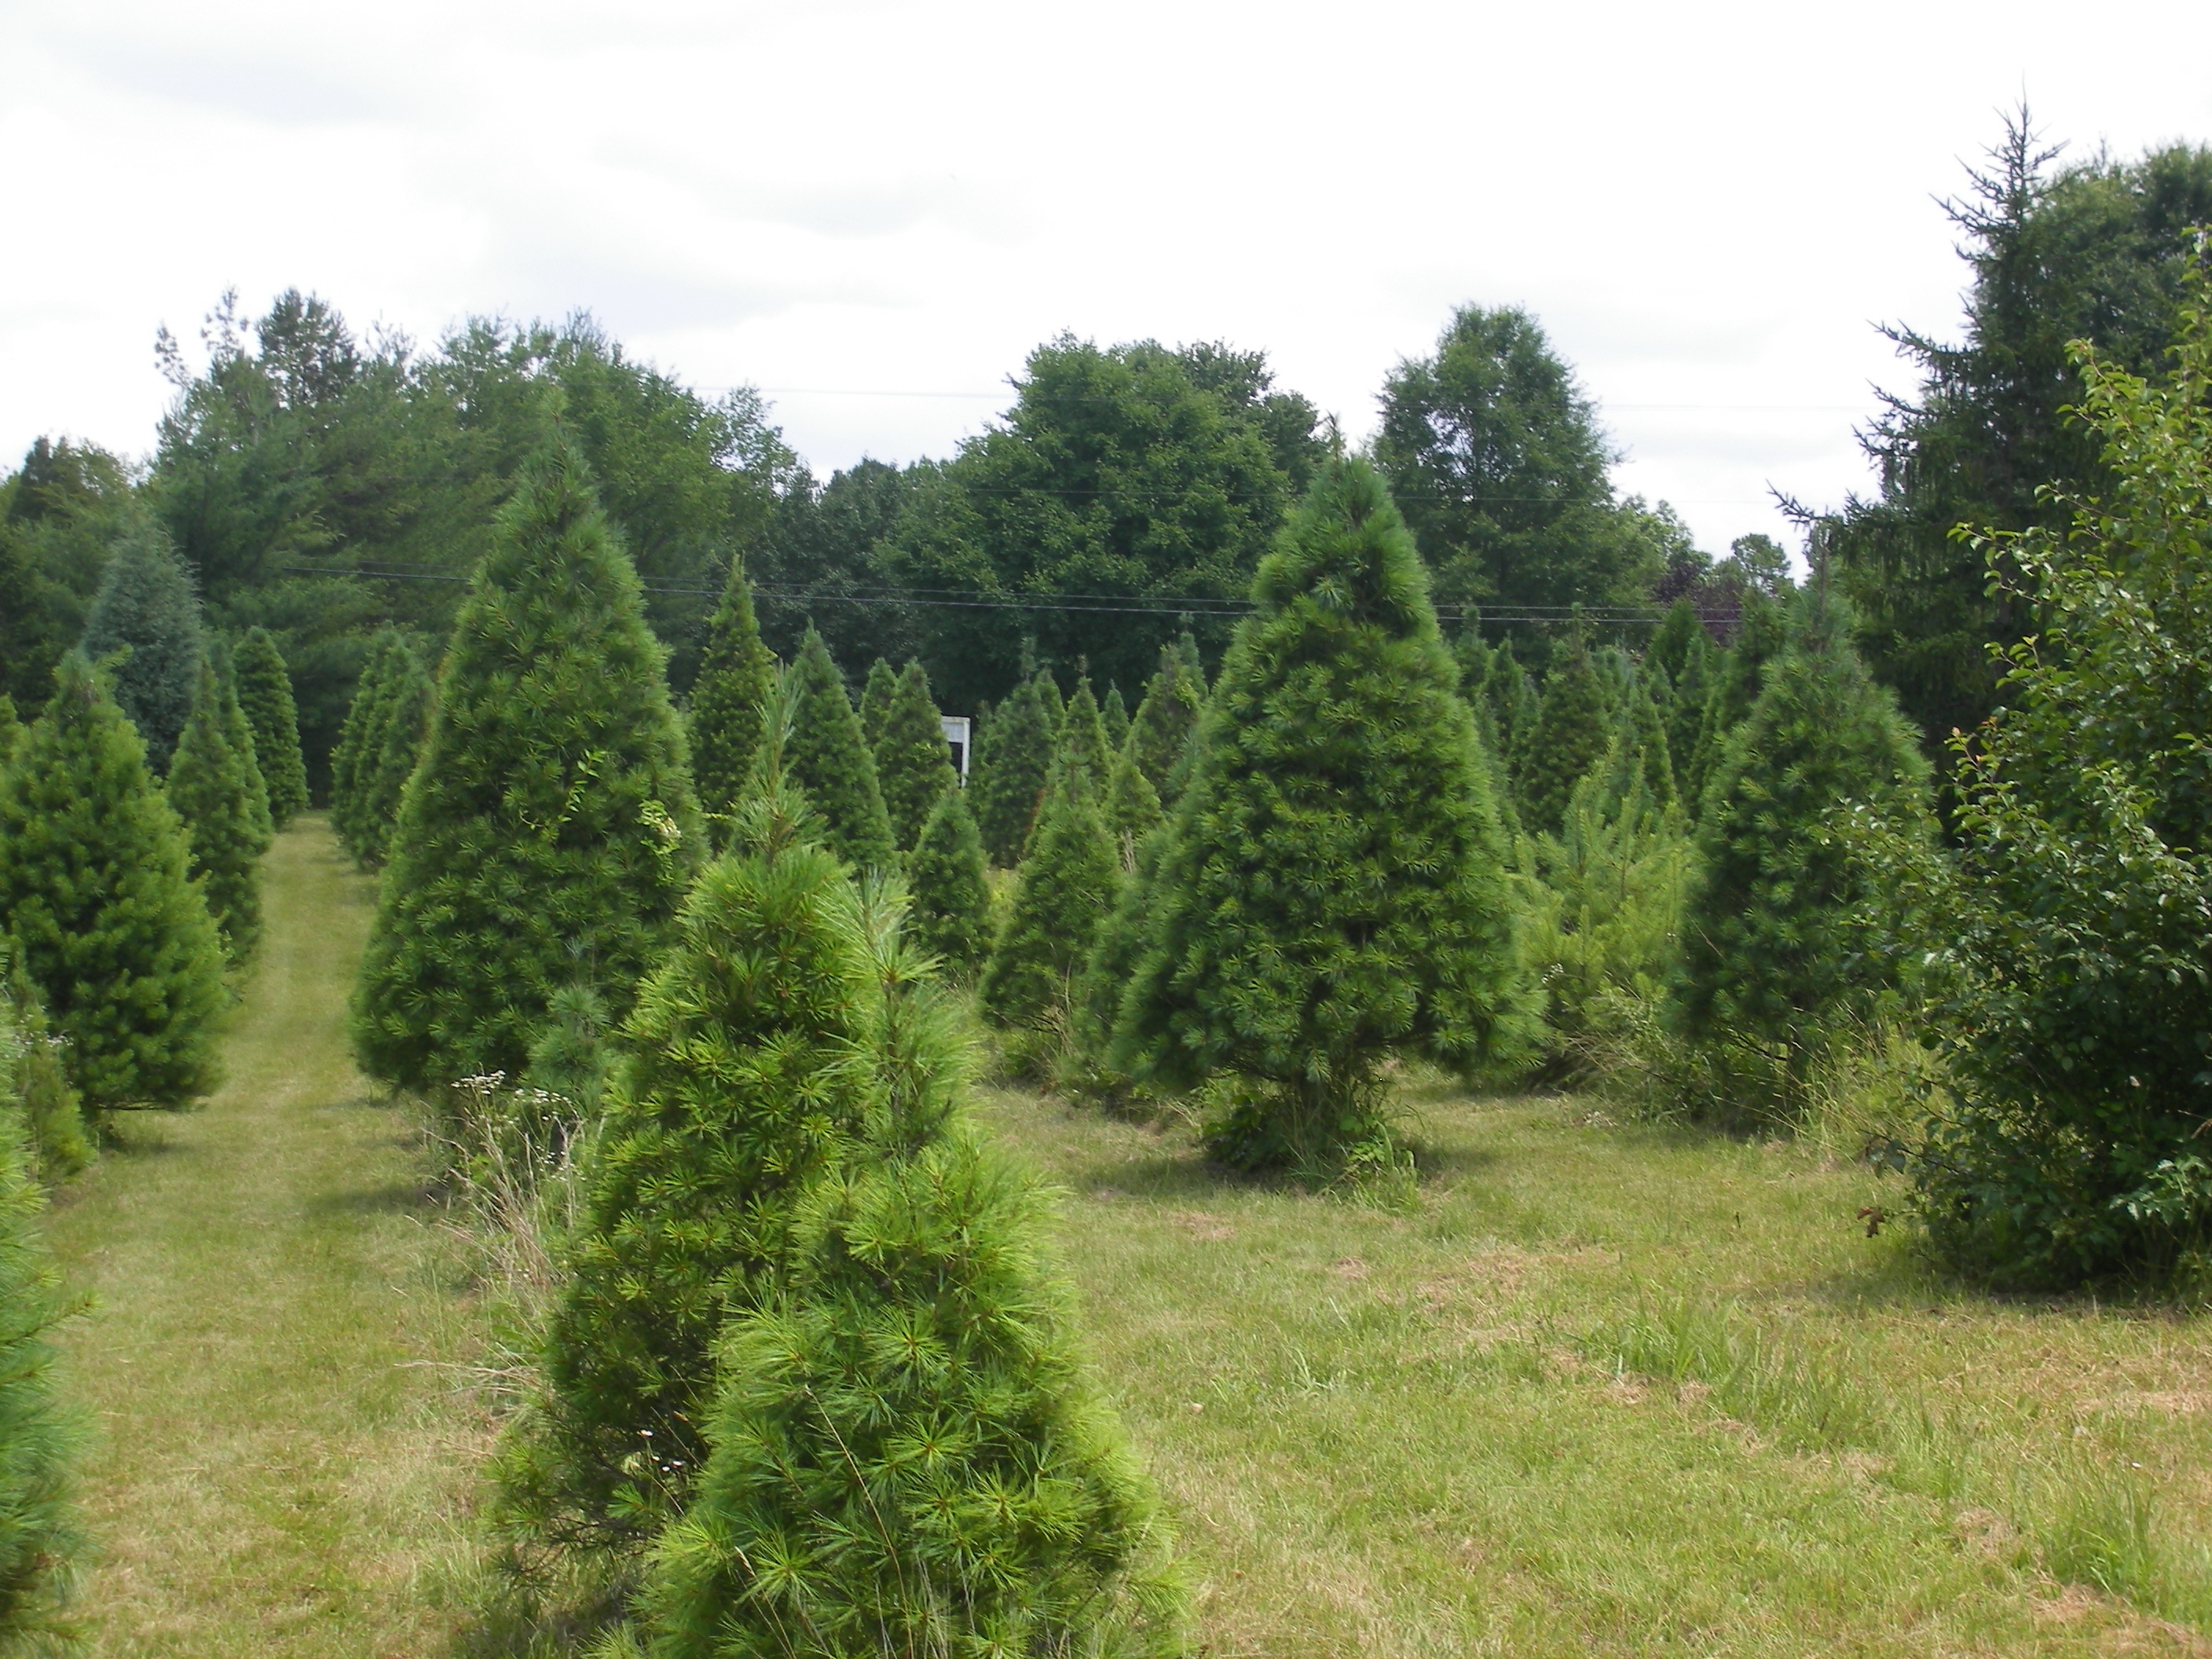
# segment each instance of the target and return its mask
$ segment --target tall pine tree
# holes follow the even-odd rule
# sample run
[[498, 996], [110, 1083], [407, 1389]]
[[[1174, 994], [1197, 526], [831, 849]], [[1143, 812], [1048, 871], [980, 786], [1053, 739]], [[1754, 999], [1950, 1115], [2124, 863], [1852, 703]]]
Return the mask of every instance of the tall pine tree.
[[939, 957], [950, 974], [963, 977], [979, 968], [988, 946], [988, 894], [983, 844], [962, 789], [947, 790], [931, 813], [910, 860], [910, 932], [920, 947]]
[[108, 670], [115, 702], [139, 731], [152, 769], [163, 775], [194, 704], [205, 643], [199, 598], [185, 566], [166, 533], [148, 519], [135, 525], [117, 541], [86, 623], [81, 648], [95, 665], [123, 653]]
[[726, 840], [726, 818], [744, 788], [762, 741], [768, 709], [774, 694], [775, 659], [763, 642], [742, 559], [733, 555], [723, 595], [709, 623], [700, 671], [690, 692], [690, 753], [696, 789], [702, 810], [717, 820], [714, 838], [719, 845]]
[[918, 661], [909, 661], [899, 674], [878, 722], [873, 750], [880, 789], [895, 840], [902, 851], [914, 848], [932, 811], [944, 795], [958, 788], [958, 780], [925, 671]]
[[255, 752], [267, 789], [272, 826], [280, 829], [310, 804], [298, 728], [296, 707], [289, 670], [276, 641], [265, 628], [251, 628], [235, 651], [238, 696], [253, 735]]
[[1198, 722], [1205, 690], [1183, 656], [1173, 647], [1163, 647], [1159, 663], [1133, 717], [1125, 744], [1164, 805], [1172, 803], [1170, 783]]
[[1378, 1150], [1384, 1138], [1380, 1065], [1393, 1052], [1416, 1052], [1463, 1068], [1518, 1051], [1534, 1032], [1534, 994], [1518, 960], [1499, 828], [1472, 717], [1462, 699], [1411, 537], [1376, 473], [1363, 460], [1340, 458], [1325, 467], [1255, 580], [1255, 614], [1240, 622], [1206, 714], [1196, 769], [1176, 818], [1148, 921], [1148, 947], [1121, 1003], [1115, 1047], [1120, 1069], [1177, 1086], [1231, 1073], [1255, 1086], [1212, 1134], [1216, 1152], [1240, 1164], [1324, 1170]]
[[225, 1002], [219, 934], [189, 871], [185, 829], [146, 767], [144, 744], [82, 653], [70, 653], [58, 672], [58, 692], [0, 775], [0, 910], [60, 1036], [70, 1082], [94, 1110], [135, 1104], [179, 1106], [214, 1086], [214, 1024]]
[[860, 871], [890, 869], [896, 850], [873, 759], [841, 677], [818, 631], [809, 627], [793, 668], [797, 700], [787, 755], [790, 781], [799, 787], [822, 818], [824, 843], [835, 853]]
[[585, 961], [614, 1015], [626, 1012], [640, 976], [659, 957], [698, 854], [698, 823], [659, 646], [647, 629], [635, 571], [599, 507], [580, 453], [558, 439], [527, 464], [457, 617], [415, 784], [406, 793], [354, 1003], [355, 1042], [365, 1071], [388, 1082], [422, 1091], [492, 1070], [520, 1074], [553, 994]]
[[233, 961], [243, 961], [253, 950], [262, 927], [258, 861], [264, 847], [255, 827], [246, 757], [238, 753], [225, 729], [219, 684], [212, 664], [203, 662], [198, 704], [178, 743], [167, 785], [167, 799], [183, 823], [191, 850], [190, 867]]
[[1521, 812], [1527, 828], [1555, 835], [1560, 829], [1573, 788], [1602, 757], [1611, 738], [1614, 713], [1607, 686], [1592, 654], [1578, 637], [1557, 656], [1547, 675], [1534, 732], [1529, 734], [1516, 774]]
[[240, 763], [248, 820], [255, 845], [256, 856], [266, 852], [273, 842], [275, 825], [265, 776], [259, 764], [252, 729], [240, 699], [234, 653], [227, 642], [217, 636], [209, 641], [209, 659], [215, 670], [223, 738]]
[[974, 811], [988, 855], [1000, 868], [1017, 866], [1042, 795], [1054, 751], [1058, 718], [1048, 704], [1048, 678], [1040, 673], [1023, 682], [994, 714], [990, 729], [988, 768], [975, 781]]
[[865, 742], [872, 754], [881, 737], [884, 724], [896, 684], [897, 674], [883, 658], [877, 658], [872, 664], [865, 683], [858, 712]]

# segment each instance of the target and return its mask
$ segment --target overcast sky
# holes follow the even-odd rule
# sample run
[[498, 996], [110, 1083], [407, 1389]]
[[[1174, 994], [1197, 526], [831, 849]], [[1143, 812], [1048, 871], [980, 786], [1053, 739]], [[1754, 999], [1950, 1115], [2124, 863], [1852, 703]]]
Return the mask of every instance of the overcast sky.
[[143, 454], [167, 393], [153, 365], [158, 325], [185, 339], [226, 286], [253, 313], [292, 284], [426, 340], [471, 312], [552, 317], [584, 307], [633, 349], [696, 386], [766, 388], [790, 441], [822, 473], [859, 459], [945, 454], [1000, 408], [1028, 349], [1064, 329], [1099, 341], [1217, 339], [1267, 351], [1279, 377], [1364, 434], [1391, 365], [1429, 349], [1455, 303], [1527, 306], [1577, 369], [1626, 456], [1621, 486], [1674, 501], [1710, 550], [1753, 528], [1782, 534], [1766, 487], [1831, 503], [1866, 480], [1851, 429], [1871, 409], [1870, 383], [1910, 386], [1875, 322], [1954, 329], [1962, 273], [1941, 209], [2024, 92], [2043, 131], [2081, 153], [2212, 137], [2212, 5], [2199, 3], [1522, 4], [988, 3], [278, 3], [0, 0], [0, 152], [8, 158], [0, 269], [0, 458], [55, 432]]

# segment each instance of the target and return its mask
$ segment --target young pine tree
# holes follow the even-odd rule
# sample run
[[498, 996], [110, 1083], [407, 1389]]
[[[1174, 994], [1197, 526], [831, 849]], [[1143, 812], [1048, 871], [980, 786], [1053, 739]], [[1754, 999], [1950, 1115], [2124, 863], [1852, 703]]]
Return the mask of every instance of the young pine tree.
[[1612, 735], [1615, 711], [1594, 656], [1578, 638], [1557, 655], [1546, 678], [1540, 712], [1517, 769], [1521, 813], [1526, 826], [1534, 831], [1557, 834], [1574, 787], [1604, 755]]
[[745, 787], [761, 744], [775, 682], [775, 660], [761, 639], [750, 592], [741, 559], [733, 556], [725, 591], [709, 624], [699, 673], [691, 690], [690, 735], [692, 767], [702, 809], [714, 820], [716, 845], [726, 841], [726, 819]]
[[1419, 1053], [1462, 1068], [1518, 1051], [1534, 1030], [1534, 993], [1519, 963], [1500, 835], [1472, 716], [1460, 697], [1410, 532], [1370, 465], [1347, 458], [1328, 462], [1261, 566], [1254, 587], [1256, 613], [1240, 622], [1210, 701], [1188, 793], [1178, 806], [1147, 915], [1148, 946], [1122, 1000], [1115, 1047], [1117, 1068], [1178, 1087], [1229, 1073], [1258, 1085], [1214, 1131], [1216, 1152], [1245, 1167], [1338, 1168], [1382, 1142], [1381, 1063], [1393, 1052]]
[[239, 696], [234, 654], [227, 641], [218, 637], [210, 639], [208, 658], [215, 670], [223, 738], [241, 765], [247, 814], [258, 857], [274, 843], [275, 823], [264, 775], [259, 764], [252, 732]]
[[1172, 805], [1171, 783], [1199, 720], [1205, 690], [1183, 656], [1173, 646], [1162, 648], [1159, 665], [1141, 699], [1125, 744], [1164, 805]]
[[96, 666], [123, 653], [108, 670], [115, 702], [141, 733], [150, 767], [163, 775], [193, 707], [205, 644], [199, 599], [187, 568], [165, 532], [149, 520], [137, 524], [118, 538], [111, 554], [103, 583], [88, 616], [81, 648]]
[[1114, 750], [1108, 740], [1104, 722], [1087, 678], [1079, 683], [1077, 690], [1065, 705], [1055, 743], [1055, 764], [1061, 768], [1079, 767], [1086, 772], [1094, 793], [1104, 790]]
[[380, 738], [381, 713], [402, 640], [395, 629], [382, 629], [373, 641], [350, 702], [338, 743], [331, 755], [331, 792], [330, 815], [332, 830], [350, 850], [356, 837], [365, 755], [373, 766], [374, 744]]
[[82, 654], [64, 657], [54, 698], [20, 744], [15, 763], [0, 772], [0, 910], [59, 1036], [70, 1083], [95, 1111], [128, 1104], [179, 1106], [214, 1085], [214, 1024], [225, 1002], [220, 939], [198, 889], [189, 878], [186, 833], [144, 763], [144, 744]]
[[993, 947], [979, 984], [979, 1004], [985, 1014], [1001, 1025], [1048, 1030], [1065, 1019], [1073, 978], [1083, 967], [1118, 890], [1121, 864], [1109, 833], [1087, 769], [1072, 766], [1057, 779], [1039, 818], [1006, 922]]
[[1107, 692], [1101, 703], [1101, 714], [1109, 752], [1119, 754], [1126, 742], [1131, 722], [1127, 706], [1118, 684], [1109, 683]]
[[1675, 1012], [1685, 1034], [1699, 1045], [1754, 1045], [1778, 1054], [1786, 1086], [1841, 1017], [1863, 1012], [1868, 998], [1893, 982], [1895, 956], [1871, 947], [1867, 914], [1881, 896], [1880, 876], [1852, 836], [1824, 832], [1855, 806], [1923, 836], [1930, 831], [1928, 767], [1890, 692], [1874, 683], [1850, 644], [1842, 601], [1815, 589], [1803, 599], [1790, 644], [1766, 670], [1760, 695], [1731, 735], [1712, 782], [1698, 841], [1698, 874], [1686, 899]]
[[1024, 681], [994, 713], [990, 728], [990, 763], [987, 773], [975, 781], [974, 813], [990, 860], [1002, 869], [1012, 869], [1019, 861], [1051, 768], [1057, 721], [1046, 702], [1049, 679], [1041, 673]]
[[387, 858], [405, 788], [424, 743], [434, 696], [431, 677], [414, 647], [404, 640], [389, 664], [372, 734], [373, 746], [365, 750], [357, 775], [354, 819], [356, 855], [366, 868], [380, 867]]
[[51, 1184], [75, 1175], [90, 1164], [94, 1153], [76, 1089], [70, 1085], [40, 996], [24, 966], [21, 952], [0, 933], [0, 1103], [12, 1099], [15, 1103], [41, 1178]]
[[918, 661], [909, 661], [899, 674], [878, 723], [878, 733], [872, 747], [882, 796], [896, 842], [902, 851], [913, 850], [933, 810], [945, 794], [957, 791], [959, 781], [925, 671]]
[[1157, 1501], [1073, 1337], [1068, 1297], [1044, 1267], [1048, 1213], [1033, 1186], [957, 1122], [912, 1152], [864, 1160], [823, 1181], [801, 1207], [793, 1263], [782, 1296], [730, 1327], [708, 1431], [714, 1449], [690, 1510], [658, 1544], [642, 1604], [659, 1659], [722, 1659], [799, 1653], [837, 1659], [946, 1654], [1165, 1656], [1182, 1653], [1185, 1601]]
[[295, 700], [287, 665], [274, 639], [264, 627], [249, 629], [235, 653], [238, 697], [252, 733], [255, 753], [266, 786], [272, 826], [280, 830], [310, 804], [298, 727]]
[[1730, 646], [1711, 667], [1711, 690], [1701, 716], [1698, 738], [1689, 761], [1686, 781], [1693, 798], [1700, 800], [1720, 766], [1734, 731], [1748, 715], [1760, 692], [1767, 664], [1781, 653], [1787, 641], [1788, 623], [1779, 605], [1753, 588], [1745, 592], [1737, 633]]
[[183, 823], [191, 851], [190, 868], [234, 963], [246, 960], [258, 942], [261, 924], [258, 859], [264, 849], [254, 821], [246, 761], [233, 746], [225, 728], [219, 683], [212, 663], [203, 661], [199, 701], [178, 743], [166, 787], [168, 801]]
[[1134, 871], [1136, 848], [1164, 821], [1163, 809], [1157, 793], [1132, 754], [1125, 750], [1115, 757], [1110, 766], [1103, 811], [1107, 828], [1115, 844], [1124, 871]]
[[566, 1262], [565, 1289], [546, 1334], [544, 1398], [509, 1437], [500, 1459], [502, 1484], [513, 1513], [556, 1543], [641, 1543], [679, 1509], [707, 1450], [702, 1431], [712, 1391], [714, 1340], [732, 1309], [757, 1302], [785, 1266], [792, 1206], [806, 1182], [845, 1158], [866, 1117], [870, 1082], [864, 1047], [871, 1018], [870, 915], [843, 866], [801, 833], [783, 848], [740, 847], [710, 865], [687, 900], [675, 944], [640, 994], [584, 1177], [590, 1194]]
[[369, 1075], [419, 1091], [494, 1070], [519, 1075], [555, 991], [573, 981], [575, 961], [587, 962], [613, 1016], [625, 1015], [640, 977], [659, 957], [696, 861], [699, 835], [682, 742], [663, 675], [663, 652], [647, 628], [635, 572], [598, 504], [580, 454], [558, 441], [527, 464], [456, 618], [429, 732], [403, 805], [353, 1005], [356, 1048]]
[[46, 1045], [12, 1025], [5, 997], [0, 997], [0, 1650], [37, 1653], [76, 1650], [67, 1639], [47, 1643], [63, 1630], [72, 1561], [83, 1547], [74, 1510], [72, 1468], [82, 1436], [78, 1421], [59, 1396], [52, 1333], [75, 1309], [50, 1258], [40, 1224], [46, 1201], [35, 1174], [24, 1120], [36, 1107], [24, 1098], [27, 1044]]
[[988, 945], [988, 896], [982, 841], [961, 789], [947, 789], [932, 811], [909, 861], [910, 910], [908, 929], [919, 947], [940, 957], [949, 975], [964, 978], [980, 967]]
[[885, 870], [892, 866], [896, 850], [873, 759], [838, 672], [819, 633], [810, 626], [794, 665], [797, 703], [787, 755], [790, 781], [800, 788], [821, 818], [825, 845], [859, 871]]
[[872, 662], [865, 683], [858, 712], [865, 744], [873, 754], [881, 738], [884, 720], [896, 686], [897, 674], [884, 659], [878, 658]]

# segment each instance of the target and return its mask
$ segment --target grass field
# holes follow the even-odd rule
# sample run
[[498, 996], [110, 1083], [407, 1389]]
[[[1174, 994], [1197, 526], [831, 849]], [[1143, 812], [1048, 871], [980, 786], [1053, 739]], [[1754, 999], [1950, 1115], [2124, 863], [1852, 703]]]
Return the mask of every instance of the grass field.
[[[1875, 1176], [1797, 1148], [1617, 1126], [1570, 1101], [1413, 1097], [1423, 1178], [1389, 1205], [1223, 1182], [1182, 1136], [1103, 1120], [1022, 1092], [986, 1091], [986, 1117], [1065, 1191], [1064, 1255], [1099, 1363], [1164, 1489], [1200, 1588], [1200, 1640], [1216, 1656], [2212, 1654], [2212, 1345], [2204, 1320], [2160, 1310], [1986, 1299], [1928, 1279], [1893, 1230], [1869, 1239], [1856, 1212], [1886, 1196]], [[487, 1428], [450, 1379], [486, 1340], [403, 1115], [368, 1093], [345, 1059], [342, 1014], [368, 891], [313, 823], [270, 855], [269, 940], [228, 1037], [229, 1083], [202, 1114], [126, 1124], [126, 1143], [64, 1199], [53, 1226], [64, 1263], [100, 1305], [69, 1337], [70, 1376], [100, 1425], [87, 1484], [88, 1521], [104, 1547], [83, 1601], [99, 1655], [439, 1656], [465, 1630], [471, 1470]]]

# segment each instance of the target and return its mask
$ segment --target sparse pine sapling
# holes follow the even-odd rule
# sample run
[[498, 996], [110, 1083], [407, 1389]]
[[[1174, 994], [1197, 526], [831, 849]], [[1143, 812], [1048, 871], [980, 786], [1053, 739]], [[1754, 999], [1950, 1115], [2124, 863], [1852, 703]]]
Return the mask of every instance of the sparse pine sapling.
[[280, 830], [309, 805], [308, 787], [298, 729], [296, 705], [289, 668], [274, 639], [266, 629], [257, 626], [248, 630], [235, 651], [238, 697], [253, 735], [255, 753], [266, 786], [272, 825]]
[[474, 1074], [520, 1074], [555, 991], [573, 982], [580, 960], [614, 1018], [625, 1016], [641, 977], [659, 957], [696, 864], [701, 839], [681, 737], [664, 676], [664, 653], [647, 627], [635, 571], [599, 507], [580, 453], [557, 439], [526, 465], [456, 618], [422, 757], [405, 791], [353, 1005], [356, 1050], [371, 1077], [427, 1092]]
[[910, 660], [899, 674], [879, 720], [873, 747], [880, 789], [895, 840], [902, 852], [915, 848], [932, 811], [945, 795], [957, 791], [959, 781], [926, 673], [919, 662]]
[[191, 851], [190, 868], [234, 963], [250, 957], [260, 934], [261, 912], [258, 862], [264, 848], [254, 822], [246, 760], [232, 745], [225, 729], [219, 685], [213, 665], [203, 661], [199, 702], [177, 745], [166, 788], [168, 801], [183, 823]]
[[0, 908], [57, 1034], [70, 1083], [94, 1111], [125, 1105], [180, 1106], [214, 1085], [214, 1024], [225, 1004], [220, 938], [197, 885], [190, 879], [185, 830], [145, 764], [143, 743], [82, 653], [70, 653], [57, 673], [57, 693], [0, 775]]
[[1146, 920], [1146, 947], [1121, 1000], [1112, 1058], [1116, 1068], [1162, 1087], [1189, 1087], [1224, 1074], [1244, 1091], [1212, 1125], [1215, 1153], [1244, 1167], [1286, 1167], [1318, 1176], [1389, 1154], [1381, 1065], [1392, 1054], [1417, 1054], [1462, 1070], [1519, 1055], [1535, 1033], [1535, 993], [1521, 964], [1500, 833], [1472, 715], [1457, 693], [1457, 668], [1443, 642], [1412, 536], [1371, 465], [1354, 458], [1328, 462], [1256, 575], [1254, 614], [1240, 621], [1208, 705], [1188, 793], [1177, 805]]

